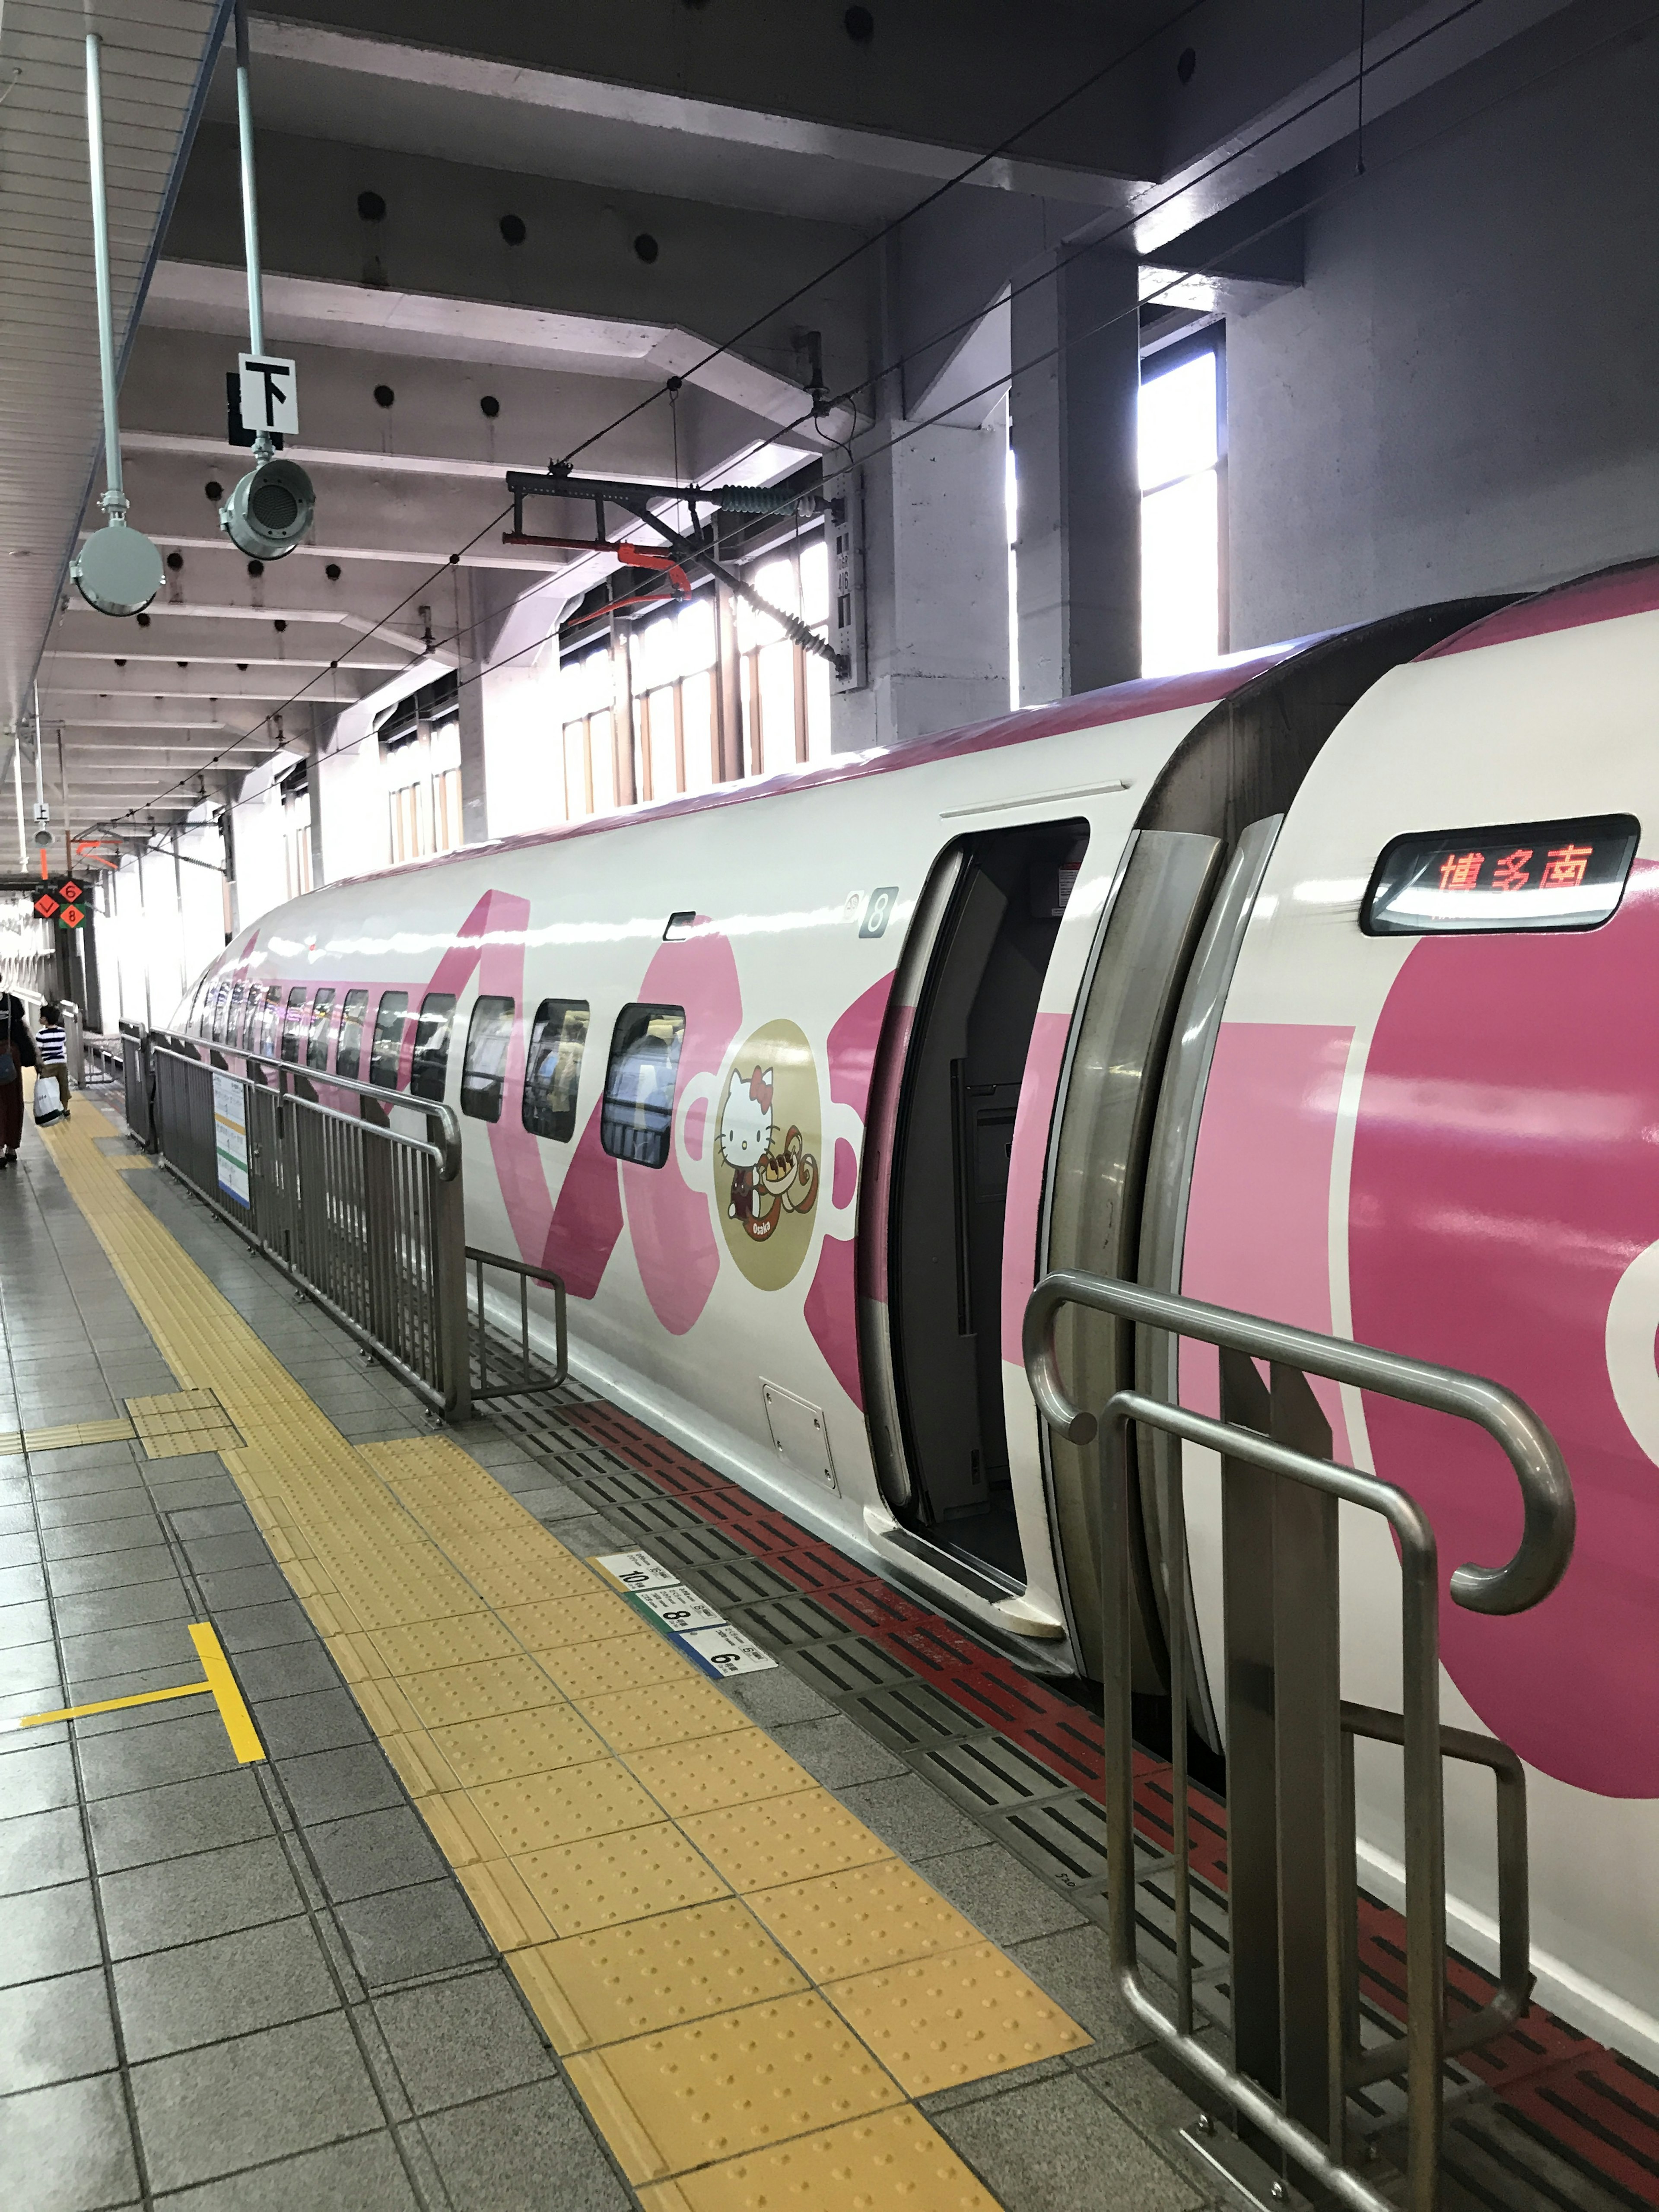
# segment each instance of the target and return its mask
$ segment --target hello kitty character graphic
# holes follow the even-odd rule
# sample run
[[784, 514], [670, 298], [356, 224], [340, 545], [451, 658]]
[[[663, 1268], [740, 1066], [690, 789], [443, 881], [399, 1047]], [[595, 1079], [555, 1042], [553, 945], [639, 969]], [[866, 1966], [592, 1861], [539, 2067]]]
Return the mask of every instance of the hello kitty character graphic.
[[817, 1194], [818, 1164], [814, 1155], [805, 1151], [799, 1129], [789, 1127], [780, 1150], [774, 1153], [774, 1070], [757, 1065], [746, 1076], [739, 1067], [733, 1068], [722, 1109], [718, 1141], [722, 1158], [733, 1173], [727, 1212], [752, 1240], [762, 1243], [772, 1237], [784, 1212], [810, 1212]]

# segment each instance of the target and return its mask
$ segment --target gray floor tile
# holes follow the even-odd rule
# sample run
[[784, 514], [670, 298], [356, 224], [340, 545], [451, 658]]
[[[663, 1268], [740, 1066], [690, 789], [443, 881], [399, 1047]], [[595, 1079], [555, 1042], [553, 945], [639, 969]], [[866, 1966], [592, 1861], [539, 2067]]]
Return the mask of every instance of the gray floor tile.
[[819, 1782], [834, 1791], [906, 1772], [904, 1763], [852, 1721], [837, 1715], [821, 1721], [783, 1724], [774, 1730], [779, 1743]]
[[270, 1549], [257, 1531], [250, 1530], [233, 1534], [183, 1539], [191, 1568], [198, 1576], [218, 1575], [241, 1570], [270, 1566], [272, 1563]]
[[417, 2203], [392, 2134], [385, 2132], [357, 2137], [157, 2199], [158, 2212], [415, 2212]]
[[0, 1820], [0, 1898], [84, 1878], [88, 1873], [80, 1811], [71, 1803], [58, 1808]]
[[114, 1968], [115, 1988], [129, 2059], [137, 2062], [338, 2009], [339, 1994], [310, 1921], [296, 1917], [128, 1960]]
[[1183, 2212], [1203, 2203], [1203, 2192], [1159, 2157], [1131, 2126], [1091, 2093], [1078, 2075], [1068, 2072], [939, 2114], [934, 2123], [955, 2148], [974, 2166], [1008, 2212], [1094, 2212], [1103, 2205], [1133, 2207], [1135, 2212]]
[[0, 1535], [0, 1570], [12, 1570], [27, 1567], [39, 1561], [43, 1555], [41, 1543], [31, 1527], [19, 1533]]
[[1084, 1925], [1084, 1916], [1054, 1889], [1030, 1872], [1002, 1845], [993, 1842], [929, 1860], [927, 1879], [991, 1940], [1003, 1946]]
[[9, 1607], [27, 1601], [38, 1601], [46, 1596], [46, 1577], [43, 1569], [38, 1564], [19, 1566], [0, 1566], [0, 1607]]
[[555, 2075], [554, 2065], [505, 1968], [495, 1968], [380, 1997], [374, 2005], [408, 2094], [416, 2112], [429, 2112]]
[[919, 2106], [931, 2118], [1035, 2081], [1056, 2078], [1069, 2072], [1065, 2057], [1053, 2057], [1000, 2075], [966, 2082], [918, 2099]]
[[252, 1518], [246, 1505], [239, 1503], [170, 1511], [173, 1533], [186, 1540], [255, 1532]]
[[222, 1935], [300, 1913], [303, 1904], [281, 1843], [271, 1838], [170, 1863], [127, 1870], [102, 1878], [100, 1891], [111, 1955], [118, 1960]]
[[851, 1787], [841, 1792], [843, 1803], [894, 1850], [913, 1863], [945, 1853], [973, 1848], [983, 1840], [985, 1832], [920, 1777], [909, 1773]]
[[32, 1533], [35, 1524], [34, 1508], [28, 1497], [26, 1484], [21, 1497], [15, 1499], [0, 1499], [0, 1534], [7, 1536]]
[[0, 1820], [59, 1807], [72, 1807], [78, 1802], [74, 1768], [67, 1741], [56, 1741], [9, 1750], [0, 1759]]
[[183, 1619], [178, 1617], [153, 1623], [100, 1629], [64, 1639], [64, 1659], [70, 1680], [77, 1682], [126, 1672], [155, 1670], [156, 1688], [201, 1680], [203, 1671]]
[[118, 2063], [105, 1978], [101, 1966], [0, 1990], [0, 2094], [30, 2089], [108, 2070]]
[[[1146, 2134], [1153, 2136], [1164, 2129], [1188, 2125], [1200, 2112], [1198, 2099], [1164, 2072], [1147, 2053], [1131, 2052], [1106, 2059], [1088, 2068], [1085, 2077], [1090, 2087]], [[1217, 2055], [1229, 2062], [1231, 2054], [1217, 2040]]]
[[534, 1470], [538, 1478], [535, 1487], [514, 1492], [520, 1504], [545, 1524], [560, 1523], [584, 1515], [589, 1510], [586, 1501], [572, 1486], [548, 1477], [539, 1470]]
[[320, 1639], [313, 1638], [238, 1655], [234, 1672], [246, 1697], [257, 1703], [264, 1700], [297, 1698], [313, 1692], [341, 1690], [340, 1677]]
[[273, 1604], [292, 1597], [292, 1590], [279, 1569], [273, 1565], [238, 1568], [222, 1573], [204, 1574], [199, 1577], [205, 1603], [213, 1616], [230, 1608]]
[[[173, 1470], [186, 1462], [153, 1462], [149, 1476], [149, 1494], [158, 1510], [169, 1513], [185, 1510], [208, 1509], [237, 1503], [240, 1495], [234, 1480], [212, 1455], [211, 1471], [189, 1476], [161, 1473], [163, 1465]], [[194, 1457], [188, 1463], [196, 1464]]]
[[88, 1807], [94, 1858], [100, 1872], [106, 1874], [263, 1838], [273, 1833], [270, 1814], [252, 1768], [240, 1766], [232, 1771], [98, 1799]]
[[167, 1721], [87, 1737], [80, 1746], [83, 1785], [88, 1800], [159, 1787], [236, 1769], [238, 1763], [210, 1698], [166, 1705]]
[[[170, 1578], [137, 1583], [120, 1589], [58, 1598], [55, 1609], [59, 1633], [68, 1641], [82, 1636], [168, 1621], [187, 1621], [195, 1616], [191, 1601], [176, 1574]], [[186, 1637], [184, 1648], [194, 1656]]]
[[82, 1880], [33, 1891], [9, 1899], [5, 1907], [5, 1936], [0, 1947], [0, 1988], [50, 1977], [64, 1975], [100, 1965], [100, 1954], [90, 1883]]
[[112, 1471], [129, 1480], [136, 1462], [136, 1448], [125, 1441], [108, 1443], [72, 1446], [43, 1453], [29, 1452], [30, 1468], [38, 1487], [51, 1485], [58, 1477], [90, 1472]]
[[28, 2212], [91, 2212], [137, 2201], [139, 2183], [119, 2077], [107, 2074], [30, 2092], [0, 2100], [0, 2174], [29, 2177]]
[[493, 1948], [478, 1926], [460, 1889], [451, 1879], [447, 1879], [365, 1896], [339, 1905], [336, 1915], [365, 1984], [374, 1990], [490, 1958]]
[[404, 1792], [378, 1746], [364, 1743], [283, 1761], [278, 1771], [298, 1820], [307, 1826], [404, 1803]]
[[[20, 1711], [35, 1710], [31, 1702], [33, 1693], [42, 1691], [56, 1692], [60, 1683], [56, 1645], [50, 1641], [16, 1646], [0, 1651], [0, 1699]], [[54, 1696], [50, 1701], [54, 1708], [58, 1701]]]
[[348, 2024], [339, 2013], [286, 2026], [137, 2066], [131, 2076], [139, 2126], [154, 2188], [159, 2195], [264, 2161], [302, 2152], [354, 2134], [380, 2130], [381, 2112]]
[[299, 1602], [289, 1595], [278, 1601], [213, 1610], [213, 1624], [226, 1652], [233, 1654], [262, 1650], [292, 1643], [315, 1639], [315, 1632]]
[[1009, 1955], [1091, 2035], [1102, 2055], [1110, 2055], [1145, 2046], [1151, 2039], [1149, 2033], [1132, 2016], [1116, 1991], [1109, 1965], [1107, 1935], [1091, 1924], [1010, 1946]]
[[141, 1481], [134, 1470], [131, 1480], [86, 1493], [40, 1498], [39, 1505], [39, 1522], [43, 1531], [89, 1525], [135, 1516], [149, 1510], [149, 1501]]
[[47, 1528], [43, 1532], [42, 1547], [48, 1561], [67, 1561], [112, 1552], [134, 1550], [155, 1545], [163, 1534], [155, 1516], [147, 1509], [142, 1513]]
[[119, 1460], [94, 1466], [77, 1465], [60, 1469], [54, 1462], [76, 1455], [53, 1454], [34, 1461], [33, 1484], [35, 1494], [43, 1505], [50, 1502], [71, 1502], [106, 1496], [118, 1497], [142, 1489], [143, 1478], [131, 1454], [123, 1451]]
[[287, 1759], [368, 1741], [370, 1732], [348, 1689], [337, 1686], [274, 1699], [263, 1705], [258, 1723], [268, 1753], [274, 1759]]
[[549, 2176], [557, 2176], [557, 2212], [623, 2212], [630, 2200], [568, 2089], [555, 2081], [531, 2085], [428, 2118], [422, 2126], [456, 2212], [549, 2212]]
[[836, 1709], [817, 1692], [781, 1667], [727, 1680], [720, 1686], [726, 1696], [761, 1727], [774, 1729], [793, 1723], [826, 1719], [836, 1716]]
[[441, 1877], [445, 1871], [444, 1862], [418, 1814], [404, 1805], [308, 1828], [306, 1838], [331, 1899], [338, 1903]]
[[178, 1571], [173, 1553], [164, 1543], [51, 1561], [49, 1572], [53, 1595], [73, 1595], [131, 1585], [157, 1579], [176, 1580]]

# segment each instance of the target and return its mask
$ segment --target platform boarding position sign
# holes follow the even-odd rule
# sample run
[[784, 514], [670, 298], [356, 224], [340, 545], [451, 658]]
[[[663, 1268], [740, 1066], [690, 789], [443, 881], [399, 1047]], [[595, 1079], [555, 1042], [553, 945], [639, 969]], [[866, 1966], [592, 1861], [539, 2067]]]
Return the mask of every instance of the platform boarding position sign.
[[250, 1205], [249, 1159], [246, 1112], [246, 1087], [239, 1079], [216, 1073], [213, 1079], [215, 1136], [219, 1187], [243, 1206]]

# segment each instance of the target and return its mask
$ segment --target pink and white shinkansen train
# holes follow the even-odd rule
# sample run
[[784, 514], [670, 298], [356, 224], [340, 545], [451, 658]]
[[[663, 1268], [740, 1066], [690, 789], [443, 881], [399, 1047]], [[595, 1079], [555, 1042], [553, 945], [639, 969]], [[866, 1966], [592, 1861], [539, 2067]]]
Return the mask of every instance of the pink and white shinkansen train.
[[[1659, 981], [1659, 562], [1601, 574], [1517, 603], [1441, 605], [1171, 679], [1137, 682], [906, 748], [488, 845], [314, 893], [240, 933], [177, 1017], [198, 1052], [287, 1048], [326, 1096], [333, 1071], [459, 1109], [470, 1242], [550, 1267], [568, 1283], [575, 1372], [750, 1489], [1041, 1667], [1093, 1677], [1100, 1661], [1091, 1457], [1042, 1435], [1020, 1360], [1021, 1310], [1038, 1274], [1060, 1266], [1127, 1277], [1497, 1378], [1521, 1393], [1560, 1440], [1578, 1499], [1577, 1555], [1553, 1595], [1513, 1619], [1443, 1608], [1444, 1714], [1505, 1738], [1530, 1767], [1535, 1962], [1541, 2000], [1636, 2057], [1659, 2059], [1659, 1027], [1645, 1006]], [[1519, 1496], [1496, 1446], [1468, 1426], [1329, 1387], [1335, 1453], [1416, 1493], [1437, 1523], [1442, 1565], [1508, 1558], [1520, 1533]], [[1345, 1694], [1398, 1704], [1398, 1570], [1379, 1521], [1344, 1509]], [[1487, 1801], [1448, 1774], [1453, 1941], [1495, 1960]], [[1219, 1481], [1212, 1459], [1187, 1462], [1191, 1550], [1201, 1636], [1218, 1650]], [[1362, 1771], [1362, 1871], [1394, 1895], [1401, 1838], [1389, 1776]], [[1097, 1407], [1128, 1376], [1115, 1333], [1095, 1322], [1063, 1345], [1073, 1392]], [[1155, 1692], [1164, 1656], [1156, 1499], [1147, 1492], [1138, 1666]], [[1214, 1355], [1185, 1370], [1188, 1401], [1214, 1406]], [[1213, 1703], [1200, 1686], [1195, 1724], [1218, 1741]]]

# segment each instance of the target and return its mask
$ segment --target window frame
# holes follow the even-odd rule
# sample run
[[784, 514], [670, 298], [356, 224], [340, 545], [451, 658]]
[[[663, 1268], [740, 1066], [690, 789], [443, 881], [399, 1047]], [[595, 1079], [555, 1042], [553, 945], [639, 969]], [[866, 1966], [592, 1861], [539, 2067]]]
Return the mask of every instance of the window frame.
[[[361, 1081], [364, 1044], [364, 1030], [373, 992], [364, 987], [352, 987], [344, 991], [336, 1028], [333, 1073], [352, 1081]], [[349, 1024], [355, 1030], [349, 1069], [341, 1064]]]
[[[447, 1091], [449, 1056], [453, 1042], [458, 994], [428, 992], [423, 996], [416, 1015], [409, 1085], [410, 1095], [428, 1103], [443, 1103]], [[441, 1047], [435, 1047], [428, 1029], [441, 1018]], [[436, 1088], [430, 1086], [435, 1062]]]
[[303, 1024], [299, 1018], [305, 1007], [308, 994], [308, 987], [302, 984], [290, 988], [283, 1008], [280, 1027], [279, 1058], [285, 1063], [297, 1065], [301, 1063], [301, 1036]]
[[[685, 1016], [684, 1006], [657, 1002], [629, 1002], [619, 1011], [612, 1029], [600, 1109], [601, 1147], [609, 1157], [658, 1171], [666, 1165], [672, 1149], [674, 1112], [678, 1099], [678, 1073], [684, 1043]], [[629, 1133], [652, 1136], [660, 1146], [659, 1157], [644, 1157], [612, 1141], [617, 1130], [617, 1079], [619, 1068], [649, 1034], [653, 1021], [664, 1017], [672, 1018], [678, 1024], [668, 1066], [668, 1086], [664, 1122], [659, 1130], [641, 1129], [636, 1122]], [[624, 1035], [632, 1018], [645, 1017], [630, 1037]], [[629, 1110], [636, 1115], [642, 1109], [636, 1097], [627, 1102]]]
[[[399, 1090], [404, 1048], [407, 1035], [410, 994], [406, 989], [386, 988], [379, 994], [370, 1042], [368, 1084], [376, 1088], [393, 1091]], [[392, 1045], [393, 1060], [391, 1081], [384, 1080], [376, 1072], [377, 1064], [382, 1063], [387, 1046]], [[389, 1018], [398, 1024], [394, 1045], [386, 1026]], [[389, 1003], [398, 1002], [388, 1017]]]
[[[1215, 462], [1217, 534], [1217, 655], [1231, 652], [1230, 603], [1228, 464], [1228, 390], [1225, 321], [1220, 316], [1141, 350], [1139, 379], [1142, 386], [1206, 354], [1214, 359], [1216, 423]], [[1207, 468], [1173, 477], [1139, 491], [1139, 521], [1146, 500], [1207, 471]]]
[[314, 994], [307, 1028], [304, 1060], [306, 1066], [312, 1073], [326, 1073], [328, 1070], [330, 1034], [337, 994], [337, 987], [319, 987]]
[[[499, 1123], [505, 1098], [507, 1068], [518, 1014], [517, 1000], [507, 994], [480, 994], [476, 996], [469, 1018], [459, 1088], [459, 1108], [464, 1115], [493, 1124]], [[481, 1015], [491, 1021], [500, 1020], [499, 1009], [507, 1009], [505, 1035], [500, 1071], [493, 1079], [486, 1078], [483, 1085], [478, 1084], [475, 1066], [475, 1045], [478, 1040]], [[483, 1091], [488, 1093], [493, 1083], [493, 1111], [471, 1101]]]
[[[574, 1137], [579, 1114], [581, 1073], [592, 1024], [592, 1006], [587, 1000], [550, 997], [539, 1002], [530, 1026], [520, 1103], [521, 1124], [531, 1134], [546, 1142], [569, 1143]], [[552, 1008], [559, 1009], [559, 1050], [561, 1063], [568, 1041], [564, 1030], [571, 1015], [580, 1013], [583, 1023], [568, 1079], [568, 1097], [552, 1117], [531, 1116], [532, 1086], [537, 1066], [546, 1058], [546, 1037], [550, 1029]], [[542, 1103], [555, 1094], [551, 1083], [541, 1095]], [[562, 1070], [556, 1066], [556, 1083]]]

